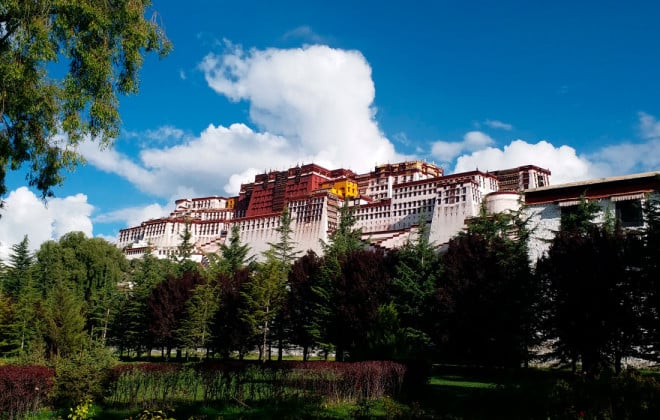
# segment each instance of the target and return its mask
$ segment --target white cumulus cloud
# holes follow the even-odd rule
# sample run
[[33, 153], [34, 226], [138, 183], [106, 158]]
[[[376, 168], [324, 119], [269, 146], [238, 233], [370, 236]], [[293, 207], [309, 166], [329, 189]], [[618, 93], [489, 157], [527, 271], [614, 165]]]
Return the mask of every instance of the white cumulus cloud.
[[81, 231], [91, 237], [93, 228], [91, 218], [93, 206], [87, 202], [87, 195], [79, 194], [62, 198], [54, 198], [45, 203], [26, 187], [21, 187], [9, 193], [5, 200], [5, 208], [0, 211], [1, 216], [0, 223], [0, 259], [6, 260], [10, 252], [11, 246], [20, 242], [27, 234], [32, 250], [37, 249], [45, 240], [57, 240], [63, 235], [72, 231]]
[[398, 160], [393, 144], [381, 133], [375, 118], [376, 110], [373, 106], [375, 89], [371, 76], [371, 68], [361, 52], [335, 49], [322, 45], [313, 45], [294, 49], [272, 49], [243, 51], [240, 47], [222, 55], [209, 54], [200, 65], [209, 86], [217, 92], [235, 101], [246, 100], [250, 105], [250, 117], [262, 130], [287, 138], [291, 148], [297, 151], [293, 156], [310, 156], [316, 161], [323, 161], [338, 167], [348, 167], [360, 171], [369, 169], [376, 163]]
[[162, 197], [180, 197], [222, 194], [234, 195], [238, 192], [241, 183], [251, 181], [256, 173], [271, 170], [282, 170], [298, 163], [314, 163], [332, 168], [343, 167], [363, 172], [378, 164], [406, 159], [396, 153], [393, 145], [381, 132], [375, 119], [376, 110], [373, 105], [375, 90], [368, 61], [358, 52], [316, 45], [293, 49], [244, 50], [234, 47], [224, 54], [206, 56], [200, 65], [210, 88], [234, 101], [244, 100], [250, 104], [250, 119], [259, 129], [255, 130], [242, 121], [226, 126], [211, 124], [196, 137], [188, 138], [178, 129], [169, 126], [146, 134], [181, 138], [180, 142], [172, 146], [155, 145], [143, 148], [136, 159], [112, 150], [99, 151], [94, 143], [84, 143], [79, 147], [88, 162], [102, 170], [122, 176], [142, 191]]
[[491, 137], [484, 133], [479, 131], [470, 131], [463, 136], [463, 141], [458, 142], [436, 141], [431, 144], [431, 156], [445, 163], [450, 162], [460, 154], [466, 152], [473, 152], [494, 144], [494, 141]]
[[595, 165], [586, 158], [578, 155], [574, 148], [564, 145], [557, 147], [546, 141], [541, 141], [534, 144], [519, 139], [513, 141], [501, 149], [493, 147], [489, 147], [479, 150], [467, 155], [460, 156], [456, 161], [454, 172], [463, 172], [478, 169], [484, 171], [510, 168], [529, 164], [552, 170], [551, 180], [553, 184], [575, 181], [599, 176], [599, 172]]

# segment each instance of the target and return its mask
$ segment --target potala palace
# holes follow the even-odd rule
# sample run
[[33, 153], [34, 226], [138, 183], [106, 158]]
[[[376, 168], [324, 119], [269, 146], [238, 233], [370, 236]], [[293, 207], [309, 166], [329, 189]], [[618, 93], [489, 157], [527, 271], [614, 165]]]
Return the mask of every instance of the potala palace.
[[446, 175], [441, 167], [421, 160], [376, 166], [372, 172], [358, 174], [346, 169], [330, 170], [314, 164], [293, 167], [283, 171], [272, 171], [257, 175], [252, 182], [242, 185], [238, 196], [228, 197], [217, 196], [179, 199], [168, 217], [150, 220], [120, 231], [117, 246], [123, 249], [128, 258], [138, 258], [148, 252], [162, 259], [176, 253], [187, 225], [196, 250], [194, 257], [200, 261], [205, 253], [216, 252], [219, 245], [227, 240], [233, 225], [239, 225], [241, 242], [249, 245], [252, 254], [259, 258], [268, 247], [268, 242], [278, 242], [276, 228], [286, 207], [292, 217], [293, 239], [300, 251], [312, 250], [321, 255], [321, 244], [337, 226], [340, 207], [346, 205], [352, 207], [364, 241], [372, 247], [390, 249], [399, 247], [416, 235], [420, 222], [425, 221], [429, 227], [429, 241], [440, 247], [466, 226], [466, 220], [479, 215], [482, 205], [491, 213], [517, 209], [523, 201], [536, 231], [530, 246], [533, 260], [544, 252], [549, 237], [558, 229], [561, 211], [571, 211], [582, 196], [589, 200], [596, 200], [603, 208], [611, 211], [627, 226], [642, 225], [641, 204], [648, 194], [657, 194], [660, 190], [660, 171], [567, 184], [550, 186], [550, 170], [531, 165], [489, 172], [475, 171]]

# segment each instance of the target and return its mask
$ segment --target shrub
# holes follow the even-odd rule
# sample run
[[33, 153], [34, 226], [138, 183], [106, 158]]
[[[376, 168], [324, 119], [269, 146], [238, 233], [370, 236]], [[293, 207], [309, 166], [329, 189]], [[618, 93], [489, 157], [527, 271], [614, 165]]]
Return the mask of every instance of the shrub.
[[29, 414], [35, 412], [44, 406], [48, 401], [48, 396], [53, 386], [53, 371], [47, 367], [41, 366], [0, 366], [0, 417], [12, 419], [17, 418], [24, 418]]
[[111, 369], [117, 362], [108, 349], [97, 343], [90, 343], [87, 347], [73, 356], [68, 358], [58, 357], [54, 360], [55, 371], [54, 398], [58, 407], [70, 407], [75, 406], [89, 399], [95, 401], [102, 397], [108, 384]]

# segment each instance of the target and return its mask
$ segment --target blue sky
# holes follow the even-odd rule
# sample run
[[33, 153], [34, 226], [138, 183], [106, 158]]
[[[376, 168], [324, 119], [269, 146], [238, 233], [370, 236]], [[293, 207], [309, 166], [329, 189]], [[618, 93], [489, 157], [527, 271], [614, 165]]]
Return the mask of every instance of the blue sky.
[[442, 165], [448, 173], [478, 168], [484, 170], [532, 164], [550, 168], [553, 183], [660, 169], [660, 24], [660, 6], [650, 1], [407, 1], [232, 1], [190, 0], [183, 2], [155, 0], [151, 13], [162, 24], [175, 49], [167, 58], [148, 57], [142, 70], [139, 95], [121, 98], [122, 133], [112, 150], [100, 151], [90, 143], [80, 146], [89, 163], [71, 173], [46, 206], [25, 185], [23, 173], [11, 173], [8, 179], [7, 205], [0, 220], [0, 259], [9, 246], [28, 234], [34, 248], [73, 229], [112, 240], [121, 228], [170, 213], [175, 198], [235, 194], [241, 182], [249, 181], [255, 173], [311, 162], [363, 171], [381, 163], [405, 159], [422, 159]]

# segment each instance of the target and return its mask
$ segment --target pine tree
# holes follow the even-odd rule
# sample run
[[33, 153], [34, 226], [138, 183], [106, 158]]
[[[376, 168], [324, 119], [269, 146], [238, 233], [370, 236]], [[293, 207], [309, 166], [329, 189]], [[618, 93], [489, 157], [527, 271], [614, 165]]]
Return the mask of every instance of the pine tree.
[[291, 342], [303, 348], [303, 360], [307, 361], [309, 354], [309, 350], [316, 343], [315, 338], [316, 334], [314, 329], [316, 302], [317, 297], [313, 290], [320, 274], [321, 264], [321, 258], [316, 255], [313, 251], [309, 250], [307, 253], [297, 260], [292, 266], [288, 281], [289, 288], [289, 292], [287, 296], [287, 316], [290, 329]]
[[131, 272], [127, 279], [129, 288], [124, 294], [121, 315], [115, 318], [111, 330], [111, 342], [122, 350], [135, 351], [138, 359], [143, 351], [150, 351], [152, 344], [150, 339], [147, 301], [156, 285], [164, 281], [170, 276], [174, 276], [178, 270], [177, 264], [168, 259], [159, 259], [147, 252], [142, 258], [131, 261]]
[[23, 284], [30, 282], [33, 275], [33, 257], [29, 249], [29, 240], [26, 234], [22, 241], [16, 244], [12, 245], [9, 257], [9, 262], [5, 278], [3, 282], [3, 289], [6, 294], [13, 297], [17, 297]]
[[283, 307], [286, 301], [288, 276], [292, 265], [298, 253], [295, 249], [295, 244], [291, 238], [293, 231], [291, 226], [292, 220], [286, 207], [280, 218], [279, 225], [276, 229], [278, 236], [278, 242], [269, 244], [269, 248], [264, 254], [266, 261], [259, 265], [254, 276], [243, 293], [247, 306], [246, 310], [243, 315], [245, 320], [251, 325], [255, 334], [260, 337], [260, 357], [262, 361], [266, 361], [266, 350], [268, 346], [269, 335], [274, 324], [278, 341], [278, 359], [282, 359], [282, 353], [284, 329], [284, 320], [281, 315]]
[[219, 306], [217, 286], [214, 282], [206, 281], [195, 286], [189, 299], [186, 304], [186, 312], [179, 333], [183, 346], [194, 352], [198, 349], [208, 349], [208, 346], [212, 339], [212, 324]]
[[48, 352], [50, 357], [57, 357], [68, 358], [80, 352], [89, 341], [89, 337], [85, 331], [85, 325], [86, 321], [84, 311], [84, 303], [76, 293], [64, 282], [58, 282], [53, 285], [53, 289], [49, 292], [46, 304], [45, 318], [46, 324], [46, 339], [48, 346]]
[[246, 310], [246, 304], [243, 292], [245, 291], [255, 272], [246, 268], [242, 268], [229, 275], [219, 274], [215, 280], [218, 284], [219, 300], [220, 306], [212, 323], [213, 348], [225, 359], [229, 358], [232, 351], [237, 351], [240, 359], [250, 350], [256, 345], [252, 327], [244, 318], [243, 314]]
[[219, 253], [211, 253], [206, 255], [209, 262], [209, 269], [213, 277], [221, 274], [230, 276], [237, 271], [253, 261], [252, 257], [248, 258], [248, 254], [250, 250], [249, 245], [241, 243], [240, 236], [240, 228], [238, 224], [234, 224], [231, 228], [231, 234], [229, 238], [229, 245], [223, 243], [219, 245]]
[[568, 207], [561, 211], [560, 230], [567, 232], [577, 232], [583, 234], [587, 233], [594, 223], [595, 218], [600, 211], [599, 205], [594, 201], [588, 201], [583, 195], [576, 206]]
[[[348, 199], [339, 210], [339, 222], [336, 230], [330, 234], [329, 243], [322, 243], [324, 255], [318, 280], [313, 287], [316, 307], [316, 319], [312, 324], [311, 331], [315, 336], [318, 345], [329, 350], [335, 344], [332, 331], [334, 323], [338, 300], [338, 293], [337, 286], [342, 275], [342, 260], [353, 253], [363, 250], [365, 246], [361, 239], [361, 230], [355, 228], [356, 221], [352, 208], [348, 206]], [[340, 347], [336, 349], [336, 359], [343, 362], [344, 349]]]
[[9, 265], [4, 285], [7, 294], [13, 302], [10, 322], [6, 330], [12, 354], [24, 355], [32, 350], [31, 346], [40, 339], [40, 322], [37, 306], [40, 300], [39, 290], [36, 286], [33, 257], [29, 250], [29, 241], [26, 234], [21, 242], [12, 246], [12, 251], [9, 257]]
[[242, 317], [250, 326], [255, 336], [259, 337], [259, 355], [262, 362], [267, 360], [268, 342], [271, 326], [282, 307], [286, 294], [286, 275], [288, 268], [276, 258], [275, 253], [268, 250], [266, 254], [266, 261], [260, 264], [251, 279], [247, 284], [242, 294], [245, 300], [246, 306], [242, 313]]
[[569, 363], [576, 369], [577, 362], [581, 361], [583, 372], [592, 375], [598, 373], [601, 369], [616, 365], [618, 370], [621, 357], [631, 354], [637, 328], [634, 319], [637, 315], [634, 306], [638, 305], [634, 274], [638, 269], [631, 270], [629, 240], [621, 232], [610, 232], [605, 226], [593, 226], [587, 231], [560, 231], [553, 241], [547, 256], [538, 262], [537, 271], [546, 289], [545, 295], [547, 303], [545, 332], [553, 344], [553, 355], [563, 362]]
[[460, 233], [450, 240], [447, 251], [442, 258], [444, 272], [441, 285], [438, 291], [439, 300], [436, 304], [440, 311], [436, 316], [440, 323], [436, 340], [442, 340], [441, 352], [448, 361], [514, 367], [527, 363], [530, 357], [530, 349], [536, 342], [539, 290], [534, 281], [528, 257], [527, 240], [530, 235], [526, 220], [517, 212], [487, 214], [484, 208], [479, 216], [468, 221], [467, 230]]
[[[431, 344], [434, 318], [432, 312], [433, 306], [433, 298], [437, 289], [441, 272], [440, 261], [433, 245], [428, 240], [428, 225], [423, 221], [419, 227], [416, 237], [394, 253], [396, 260], [396, 273], [393, 279], [393, 307], [397, 315], [390, 318], [400, 321], [406, 337], [406, 341], [412, 353], [409, 357], [420, 357], [424, 350]], [[389, 309], [383, 311], [388, 314]]]

